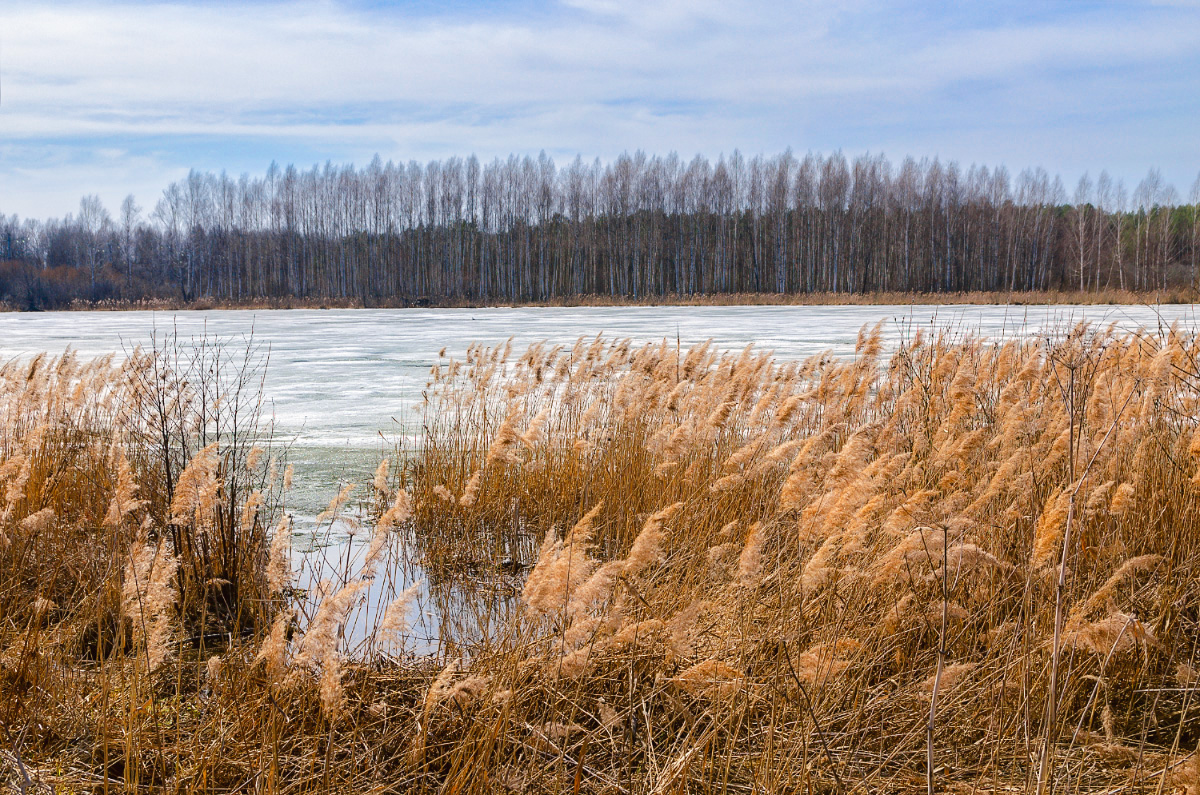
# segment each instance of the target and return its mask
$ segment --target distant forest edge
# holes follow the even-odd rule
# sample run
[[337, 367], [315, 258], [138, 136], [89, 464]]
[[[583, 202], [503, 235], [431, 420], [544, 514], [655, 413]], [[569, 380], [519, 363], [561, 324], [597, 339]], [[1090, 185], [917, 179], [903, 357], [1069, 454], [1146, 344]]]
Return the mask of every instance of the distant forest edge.
[[96, 195], [83, 197], [77, 214], [39, 222], [0, 214], [0, 299], [15, 309], [57, 308], [74, 304], [151, 300], [242, 303], [292, 299], [394, 304], [552, 302], [582, 295], [634, 301], [733, 294], [825, 294], [1179, 290], [1195, 288], [1200, 277], [1200, 176], [1186, 200], [1153, 169], [1131, 192], [1103, 172], [1094, 181], [1085, 175], [1069, 195], [1061, 180], [1038, 168], [1013, 176], [1005, 169], [906, 158], [898, 167], [880, 156], [808, 155], [797, 159], [789, 151], [775, 157], [681, 158], [626, 154], [607, 164], [576, 159], [561, 169], [546, 155], [480, 163], [474, 156], [420, 164], [373, 161], [367, 166], [271, 167], [262, 178], [194, 172], [167, 188], [151, 212], [127, 198], [113, 217]]

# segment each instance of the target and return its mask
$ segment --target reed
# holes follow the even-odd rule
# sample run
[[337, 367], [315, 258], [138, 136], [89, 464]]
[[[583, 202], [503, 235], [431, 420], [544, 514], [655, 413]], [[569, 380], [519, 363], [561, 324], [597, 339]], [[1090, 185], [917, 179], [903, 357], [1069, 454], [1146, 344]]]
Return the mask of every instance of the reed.
[[[945, 291], [795, 292], [669, 293], [638, 298], [598, 294], [564, 295], [538, 300], [483, 299], [458, 296], [390, 297], [385, 296], [308, 298], [297, 296], [234, 299], [208, 298], [185, 300], [174, 298], [107, 299], [94, 301], [77, 298], [61, 308], [72, 311], [203, 311], [227, 309], [367, 309], [424, 307], [475, 308], [524, 306], [537, 307], [618, 306], [737, 306], [790, 305], [834, 306], [873, 305], [942, 305], [953, 304], [1034, 306], [1039, 305], [1068, 305], [1179, 304], [1196, 302], [1197, 292], [1194, 288], [1178, 286], [1167, 289], [1133, 291], [1108, 288], [1081, 291], [1068, 289], [993, 291]], [[0, 302], [0, 311], [24, 311], [27, 307], [11, 300]]]
[[[3, 519], [0, 523], [0, 699], [9, 767], [63, 789], [160, 787], [180, 790], [550, 792], [909, 791], [1193, 791], [1197, 785], [1200, 588], [1200, 337], [1179, 328], [1130, 332], [1081, 326], [1038, 340], [986, 340], [958, 333], [916, 334], [885, 356], [878, 329], [863, 329], [854, 358], [781, 362], [764, 353], [593, 338], [568, 347], [470, 348], [461, 359], [442, 356], [430, 372], [420, 445], [381, 466], [361, 502], [367, 554], [306, 595], [290, 586], [282, 489], [229, 489], [197, 439], [166, 500], [155, 468], [122, 428], [124, 364], [38, 361], [1, 370]], [[150, 647], [198, 619], [189, 610], [188, 539], [175, 543], [172, 520], [203, 528], [217, 514], [242, 518], [250, 507], [276, 534], [254, 531], [255, 617], [247, 634], [228, 633], [220, 648]], [[347, 628], [401, 555], [422, 565], [430, 581], [389, 590], [364, 643]], [[433, 655], [414, 655], [409, 608], [424, 594], [441, 605], [444, 635]], [[463, 581], [509, 583], [499, 618], [456, 633], [455, 612], [485, 611]], [[322, 519], [328, 524], [353, 505], [344, 491]]]

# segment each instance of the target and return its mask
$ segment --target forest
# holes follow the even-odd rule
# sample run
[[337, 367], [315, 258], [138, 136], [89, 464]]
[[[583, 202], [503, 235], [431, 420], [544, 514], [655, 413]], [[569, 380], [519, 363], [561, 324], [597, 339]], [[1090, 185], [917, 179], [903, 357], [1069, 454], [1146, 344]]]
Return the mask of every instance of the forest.
[[194, 172], [165, 189], [153, 208], [140, 207], [131, 194], [113, 214], [95, 194], [82, 198], [77, 213], [45, 221], [0, 214], [0, 298], [11, 308], [32, 309], [142, 301], [244, 303], [274, 299], [340, 299], [372, 305], [554, 301], [592, 295], [640, 302], [670, 296], [894, 292], [1149, 291], [1195, 287], [1200, 270], [1200, 176], [1185, 198], [1153, 168], [1132, 190], [1106, 172], [1081, 178], [1072, 191], [1041, 167], [1013, 175], [1007, 169], [907, 157], [898, 166], [879, 155], [808, 154], [799, 159], [790, 150], [775, 156], [693, 158], [627, 153], [610, 162], [574, 160], [562, 168], [545, 154], [481, 162], [476, 156], [402, 164], [376, 158], [364, 168], [329, 163], [306, 170], [272, 164], [262, 177]]

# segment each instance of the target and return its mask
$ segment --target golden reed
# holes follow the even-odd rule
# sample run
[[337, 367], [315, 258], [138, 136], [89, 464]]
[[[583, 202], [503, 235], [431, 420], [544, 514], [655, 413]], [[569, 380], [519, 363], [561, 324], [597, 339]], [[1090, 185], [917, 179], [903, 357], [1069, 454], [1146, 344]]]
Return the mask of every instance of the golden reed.
[[[1200, 665], [1200, 337], [1181, 329], [1130, 332], [1081, 326], [1038, 340], [987, 340], [952, 332], [914, 335], [885, 357], [879, 328], [863, 330], [854, 357], [782, 362], [764, 353], [599, 339], [525, 351], [473, 346], [460, 361], [443, 355], [431, 370], [418, 448], [381, 465], [356, 514], [349, 489], [336, 496], [321, 521], [367, 524], [367, 553], [341, 577], [302, 594], [294, 590], [278, 462], [255, 460], [262, 488], [232, 492], [222, 445], [199, 447], [169, 485], [126, 433], [129, 364], [42, 359], [1, 369], [0, 722], [30, 780], [66, 789], [127, 788], [468, 792], [997, 791], [1197, 792]], [[251, 629], [207, 642], [188, 576], [198, 552], [218, 543], [222, 515], [276, 527], [256, 547]], [[507, 619], [472, 637], [446, 632], [434, 657], [413, 656], [412, 615], [465, 575], [518, 580]], [[401, 551], [425, 568], [427, 584], [403, 583], [380, 606], [368, 646], [356, 645], [348, 624]], [[443, 601], [443, 628], [455, 625], [449, 602]], [[176, 549], [170, 523], [188, 530]]]

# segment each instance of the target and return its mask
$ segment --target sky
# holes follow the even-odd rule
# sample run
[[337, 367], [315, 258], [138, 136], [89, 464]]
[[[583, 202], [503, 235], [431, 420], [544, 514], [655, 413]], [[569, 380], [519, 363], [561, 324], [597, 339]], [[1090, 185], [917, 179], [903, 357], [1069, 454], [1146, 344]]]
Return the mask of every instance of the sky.
[[1145, 2], [916, 2], [912, 0], [797, 0], [788, 3], [727, 0], [628, 0], [355, 2], [332, 0], [212, 2], [5, 0], [0, 6], [0, 212], [38, 218], [76, 212], [82, 194], [98, 193], [112, 212], [130, 192], [149, 212], [167, 184], [195, 169], [260, 174], [271, 164], [367, 163], [375, 153], [398, 162], [475, 154], [482, 159], [546, 151], [561, 164], [579, 155], [609, 160], [624, 151], [707, 156], [811, 151], [924, 156], [1010, 168], [1041, 166], [1063, 177], [1070, 191], [1081, 175], [1106, 169], [1132, 187], [1155, 166], [1186, 200], [1200, 171], [1200, 0]]

